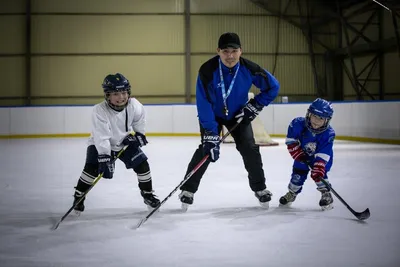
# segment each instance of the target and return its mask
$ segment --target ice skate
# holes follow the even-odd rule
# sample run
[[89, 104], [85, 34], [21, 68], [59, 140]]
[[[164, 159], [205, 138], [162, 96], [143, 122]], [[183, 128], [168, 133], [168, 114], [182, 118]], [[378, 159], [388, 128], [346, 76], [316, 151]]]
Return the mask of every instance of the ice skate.
[[147, 192], [149, 191], [141, 191], [141, 195], [143, 198], [144, 202], [147, 206], [149, 210], [151, 210], [155, 208], [160, 204], [160, 200], [153, 194], [153, 191]]
[[269, 207], [269, 203], [271, 200], [272, 193], [269, 190], [265, 189], [260, 191], [255, 192], [255, 195], [259, 201], [259, 203], [263, 208], [268, 209]]
[[74, 196], [74, 201], [73, 203], [74, 207], [74, 211], [77, 216], [78, 216], [84, 211], [85, 207], [84, 205], [85, 197], [76, 205], [76, 204], [80, 199], [81, 197], [76, 194]]
[[319, 206], [320, 206], [322, 210], [329, 210], [333, 209], [333, 199], [331, 193], [326, 188], [318, 189], [321, 193], [321, 198], [319, 202]]
[[280, 206], [285, 206], [289, 207], [294, 202], [296, 198], [296, 194], [294, 192], [290, 191], [289, 190], [286, 194], [279, 199]]
[[184, 190], [179, 194], [179, 198], [181, 202], [181, 208], [183, 212], [185, 212], [187, 211], [189, 206], [193, 204], [194, 198], [194, 194], [188, 191], [184, 191]]

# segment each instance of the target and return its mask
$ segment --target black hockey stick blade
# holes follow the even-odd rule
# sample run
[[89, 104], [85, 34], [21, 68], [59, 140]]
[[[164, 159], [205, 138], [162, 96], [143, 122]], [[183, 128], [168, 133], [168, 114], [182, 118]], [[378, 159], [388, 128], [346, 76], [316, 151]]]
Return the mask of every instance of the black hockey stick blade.
[[73, 204], [70, 208], [58, 221], [54, 226], [52, 229], [52, 230], [56, 230], [59, 226], [64, 220], [75, 208], [85, 197], [89, 192], [96, 184], [101, 178], [102, 178], [103, 174], [102, 172], [98, 177], [96, 177], [92, 184], [85, 193], [81, 196], [77, 202]]
[[74, 205], [61, 217], [53, 227], [52, 230], [54, 230], [58, 229], [58, 228], [61, 223], [70, 213], [73, 209], [75, 205]]
[[[77, 202], [73, 204], [70, 208], [57, 222], [53, 227], [52, 230], [56, 230], [59, 226], [64, 220], [74, 209], [85, 197], [89, 192], [103, 176], [103, 172], [96, 177], [91, 185], [87, 190], [80, 198]], [[119, 152], [115, 157], [112, 162], [113, 164], [120, 156], [128, 147], [128, 145], [125, 145]]]
[[370, 216], [370, 211], [368, 207], [367, 209], [362, 212], [356, 212], [352, 213], [357, 217], [357, 219], [361, 220], [365, 220], [369, 218]]
[[142, 218], [137, 224], [134, 228], [134, 229], [138, 229], [141, 225], [145, 223], [149, 217], [150, 216], [145, 216], [147, 217]]

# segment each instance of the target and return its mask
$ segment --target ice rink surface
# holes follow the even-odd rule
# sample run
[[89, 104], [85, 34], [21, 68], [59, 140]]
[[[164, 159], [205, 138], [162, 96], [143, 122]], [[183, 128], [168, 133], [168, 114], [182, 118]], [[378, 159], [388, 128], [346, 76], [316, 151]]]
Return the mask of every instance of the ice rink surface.
[[[40, 139], [0, 140], [0, 267], [123, 267], [127, 266], [154, 267], [171, 266], [194, 267], [280, 267], [284, 266], [331, 267], [400, 267], [400, 146], [337, 141], [334, 146], [334, 164], [329, 176], [333, 188], [358, 212], [370, 207], [371, 217], [366, 221], [358, 221], [335, 197], [334, 210], [321, 211], [318, 205], [320, 195], [311, 179], [307, 180], [303, 190], [291, 208], [279, 208], [279, 197], [286, 193], [291, 171], [292, 161], [281, 139], [280, 146], [261, 148], [268, 188], [274, 193], [269, 210], [262, 210], [248, 185], [247, 175], [240, 157], [233, 144], [224, 144], [221, 149], [221, 156], [218, 162], [210, 165], [195, 196], [195, 204], [185, 213], [181, 214], [177, 191], [146, 223], [136, 230], [131, 229], [148, 212], [139, 193], [136, 175], [130, 170], [126, 170], [121, 162], [117, 162], [116, 171], [112, 180], [101, 179], [88, 195], [85, 212], [78, 217], [71, 214], [56, 231], [51, 230], [54, 223], [71, 207], [74, 189], [83, 167], [86, 153], [86, 138], [73, 138], [69, 139]], [[162, 201], [183, 179], [187, 165], [200, 139], [193, 137], [149, 137], [149, 144], [143, 149], [148, 156], [152, 172], [154, 189]]]

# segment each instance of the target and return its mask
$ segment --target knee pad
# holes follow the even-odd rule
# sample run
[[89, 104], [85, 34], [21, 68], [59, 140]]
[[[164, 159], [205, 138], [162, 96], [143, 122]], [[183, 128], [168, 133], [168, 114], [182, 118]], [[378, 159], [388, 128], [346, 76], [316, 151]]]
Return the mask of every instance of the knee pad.
[[92, 184], [93, 180], [98, 176], [98, 166], [94, 164], [92, 164], [86, 163], [79, 180], [87, 184]]
[[309, 172], [308, 170], [304, 170], [295, 168], [293, 168], [293, 171], [291, 177], [290, 183], [296, 186], [302, 186], [307, 178], [308, 172]]
[[[150, 169], [148, 162], [147, 163], [147, 160], [144, 161], [134, 168], [135, 173], [136, 172], [139, 183], [139, 184], [143, 184], [144, 183], [150, 185], [150, 187], [145, 191], [149, 191], [151, 188], [151, 181], [152, 181]], [[140, 188], [143, 190], [144, 190], [144, 188]]]
[[303, 169], [293, 168], [292, 172], [293, 174], [297, 174], [301, 176], [307, 176], [309, 171], [308, 169]]
[[83, 171], [92, 176], [97, 177], [98, 175], [98, 166], [99, 165], [95, 164], [86, 163], [84, 167]]
[[134, 168], [134, 170], [137, 174], [141, 174], [146, 173], [150, 171], [150, 168], [147, 160], [144, 161], [139, 164], [139, 165]]

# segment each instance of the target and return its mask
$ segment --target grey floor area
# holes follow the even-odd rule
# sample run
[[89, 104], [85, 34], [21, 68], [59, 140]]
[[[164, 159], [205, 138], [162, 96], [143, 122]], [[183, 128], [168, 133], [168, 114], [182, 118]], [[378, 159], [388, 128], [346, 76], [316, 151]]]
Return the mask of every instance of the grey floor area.
[[[320, 211], [318, 204], [320, 195], [311, 179], [307, 180], [303, 191], [290, 208], [279, 207], [279, 197], [286, 193], [291, 171], [292, 161], [281, 139], [279, 146], [261, 148], [268, 188], [274, 193], [269, 210], [262, 210], [248, 185], [247, 175], [240, 157], [233, 144], [223, 144], [221, 151], [221, 158], [217, 163], [211, 164], [202, 181], [193, 206], [185, 213], [181, 212], [177, 192], [143, 225], [137, 230], [133, 229], [137, 222], [148, 212], [139, 194], [136, 175], [118, 161], [114, 180], [101, 179], [89, 194], [86, 203], [86, 211], [79, 216], [71, 214], [56, 231], [51, 230], [54, 223], [71, 207], [74, 188], [84, 165], [87, 139], [81, 138], [65, 139], [42, 139], [0, 140], [0, 267], [39, 267], [58, 266], [62, 267], [143, 266], [171, 266], [194, 267], [214, 266], [245, 267], [285, 266], [400, 267], [400, 179], [399, 174], [400, 146], [337, 141], [334, 147], [334, 165], [329, 175], [333, 187], [355, 210], [360, 211], [369, 208], [372, 216], [366, 221], [358, 221], [336, 197], [334, 210]], [[149, 156], [155, 192], [163, 200], [182, 180], [191, 156], [198, 144], [198, 138], [186, 137], [149, 137], [150, 143], [143, 150]]]

